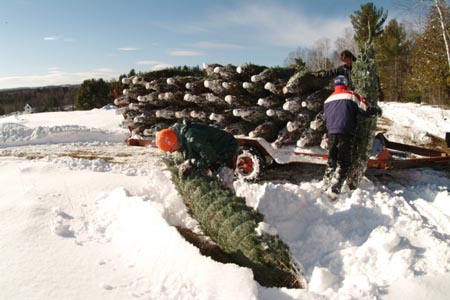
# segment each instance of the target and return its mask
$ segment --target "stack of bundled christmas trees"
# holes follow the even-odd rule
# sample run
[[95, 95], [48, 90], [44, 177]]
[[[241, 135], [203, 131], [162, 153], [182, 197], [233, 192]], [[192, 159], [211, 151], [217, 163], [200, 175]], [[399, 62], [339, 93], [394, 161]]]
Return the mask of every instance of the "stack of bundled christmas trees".
[[316, 78], [308, 71], [291, 68], [270, 68], [258, 65], [248, 64], [237, 67], [232, 65], [204, 64], [204, 76], [179, 76], [154, 78], [151, 73], [143, 74], [123, 79], [122, 82], [125, 86], [122, 97], [115, 99], [115, 104], [123, 108], [123, 125], [131, 130], [130, 144], [147, 144], [143, 141], [151, 142], [157, 130], [171, 126], [179, 117], [211, 124], [237, 135], [264, 138], [276, 148], [286, 145], [295, 145], [302, 147], [319, 146], [326, 132], [322, 111], [324, 101], [332, 91], [329, 85], [330, 79]]

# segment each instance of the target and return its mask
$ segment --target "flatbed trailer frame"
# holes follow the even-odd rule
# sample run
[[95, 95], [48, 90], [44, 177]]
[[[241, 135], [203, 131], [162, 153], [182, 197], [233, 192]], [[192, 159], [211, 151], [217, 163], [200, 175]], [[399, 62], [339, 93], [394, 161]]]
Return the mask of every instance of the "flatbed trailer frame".
[[[326, 150], [316, 147], [312, 148], [284, 147], [277, 149], [273, 148], [270, 143], [261, 138], [252, 138], [244, 136], [236, 136], [240, 148], [236, 164], [236, 172], [239, 177], [250, 180], [257, 179], [265, 168], [269, 167], [273, 163], [280, 164], [299, 163], [326, 164], [328, 159], [328, 154]], [[375, 136], [372, 155], [368, 161], [368, 169], [389, 170], [396, 169], [419, 168], [431, 167], [429, 168], [450, 166], [450, 156], [447, 152], [428, 149], [416, 146], [389, 141], [381, 132]], [[450, 147], [450, 133], [446, 134], [447, 147]]]

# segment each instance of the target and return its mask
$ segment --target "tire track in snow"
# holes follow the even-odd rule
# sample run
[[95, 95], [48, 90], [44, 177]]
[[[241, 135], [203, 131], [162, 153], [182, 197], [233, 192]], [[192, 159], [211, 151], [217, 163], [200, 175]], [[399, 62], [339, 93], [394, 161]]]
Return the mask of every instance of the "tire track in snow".
[[449, 239], [450, 241], [450, 219], [443, 213], [437, 208], [430, 204], [426, 201], [422, 199], [419, 199], [409, 202], [412, 208], [416, 210], [427, 223], [435, 227], [438, 232], [449, 237], [446, 242], [450, 244]]

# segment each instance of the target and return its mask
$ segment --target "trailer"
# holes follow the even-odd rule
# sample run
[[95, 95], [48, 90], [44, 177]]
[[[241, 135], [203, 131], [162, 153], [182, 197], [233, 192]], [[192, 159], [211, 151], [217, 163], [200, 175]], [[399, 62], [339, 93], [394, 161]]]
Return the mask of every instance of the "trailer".
[[[249, 181], [258, 180], [265, 170], [273, 165], [284, 165], [294, 163], [304, 163], [321, 165], [325, 165], [328, 160], [328, 151], [317, 146], [306, 148], [302, 148], [294, 146], [284, 146], [280, 148], [274, 148], [269, 142], [262, 138], [253, 138], [240, 135], [236, 137], [239, 147], [236, 163], [236, 168], [235, 173], [237, 177]], [[373, 145], [372, 154], [368, 161], [368, 169], [389, 170], [393, 169], [450, 167], [450, 152], [439, 151], [390, 141], [380, 132], [375, 136]], [[142, 137], [143, 136], [136, 137], [131, 136], [124, 141], [129, 146], [154, 146], [154, 136]], [[448, 148], [450, 148], [450, 132], [446, 132], [445, 140]]]
[[[320, 147], [302, 148], [292, 146], [288, 146], [277, 149], [263, 138], [252, 138], [245, 136], [236, 136], [239, 146], [239, 150], [236, 163], [236, 175], [245, 180], [256, 180], [261, 176], [265, 169], [274, 164], [306, 163], [322, 165], [326, 165], [328, 158], [328, 152]], [[447, 152], [428, 149], [420, 147], [389, 141], [382, 133], [378, 133], [375, 137], [373, 145], [372, 154], [368, 161], [368, 169], [375, 169], [384, 170], [399, 169], [432, 167], [446, 167], [450, 166], [450, 156]], [[446, 133], [446, 139], [447, 147], [450, 147], [450, 133]]]

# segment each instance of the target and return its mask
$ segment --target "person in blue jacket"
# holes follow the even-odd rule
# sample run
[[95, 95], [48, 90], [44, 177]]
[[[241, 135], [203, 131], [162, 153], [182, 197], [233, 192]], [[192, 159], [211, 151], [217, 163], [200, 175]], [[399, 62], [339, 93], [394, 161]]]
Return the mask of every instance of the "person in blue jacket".
[[339, 75], [334, 80], [334, 92], [324, 101], [324, 118], [326, 123], [328, 139], [328, 150], [329, 152], [327, 166], [323, 180], [323, 187], [326, 192], [334, 194], [339, 194], [347, 176], [352, 162], [352, 149], [353, 139], [357, 124], [357, 115], [360, 114], [367, 117], [372, 117], [377, 115], [381, 115], [381, 109], [377, 106], [372, 106], [361, 96], [355, 92], [348, 89], [348, 82], [345, 76]]

